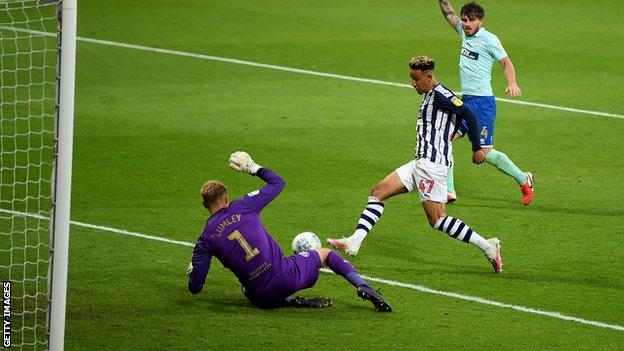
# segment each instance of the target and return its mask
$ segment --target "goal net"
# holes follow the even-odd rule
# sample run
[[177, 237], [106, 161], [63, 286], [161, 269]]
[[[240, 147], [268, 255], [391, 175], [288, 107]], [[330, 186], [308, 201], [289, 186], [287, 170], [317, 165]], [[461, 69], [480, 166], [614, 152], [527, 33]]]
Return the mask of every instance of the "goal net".
[[[50, 322], [55, 280], [54, 274], [57, 254], [65, 254], [59, 261], [64, 265], [65, 278], [59, 273], [58, 292], [63, 294], [61, 306], [64, 319], [66, 274], [66, 243], [59, 246], [59, 252], [55, 253], [56, 234], [67, 236], [65, 228], [69, 225], [62, 220], [59, 231], [58, 206], [69, 211], [68, 196], [62, 195], [63, 203], [59, 203], [59, 194], [68, 194], [69, 189], [59, 189], [59, 184], [67, 185], [67, 171], [59, 168], [59, 162], [71, 165], [71, 129], [68, 140], [63, 140], [59, 128], [68, 124], [61, 118], [71, 117], [70, 129], [73, 125], [73, 67], [62, 66], [61, 53], [63, 49], [63, 0], [0, 0], [0, 279], [2, 283], [3, 330], [2, 347], [10, 345], [12, 349], [34, 350], [57, 349], [50, 345]], [[63, 70], [71, 72], [71, 106], [61, 107]], [[67, 148], [69, 142], [69, 162], [66, 154], [61, 156], [61, 148]], [[69, 213], [61, 215], [68, 220]], [[75, 40], [75, 16], [73, 34]], [[61, 113], [65, 109], [65, 117]]]

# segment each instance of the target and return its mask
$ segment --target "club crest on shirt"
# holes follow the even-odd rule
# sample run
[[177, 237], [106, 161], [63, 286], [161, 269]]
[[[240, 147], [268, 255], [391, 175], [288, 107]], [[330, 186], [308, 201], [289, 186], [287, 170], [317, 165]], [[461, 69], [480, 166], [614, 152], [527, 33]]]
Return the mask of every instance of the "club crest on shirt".
[[478, 60], [479, 56], [479, 53], [475, 52], [472, 51], [464, 47], [462, 47], [461, 50], [461, 55], [462, 55], [469, 58], [474, 60]]

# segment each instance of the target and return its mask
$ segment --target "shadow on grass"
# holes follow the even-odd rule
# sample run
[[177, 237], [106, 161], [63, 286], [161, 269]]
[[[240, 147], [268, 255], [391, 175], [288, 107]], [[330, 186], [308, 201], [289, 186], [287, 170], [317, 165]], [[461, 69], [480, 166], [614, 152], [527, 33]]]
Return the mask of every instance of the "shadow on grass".
[[521, 204], [519, 199], [514, 200], [510, 199], [503, 199], [494, 197], [476, 196], [465, 197], [470, 200], [478, 200], [480, 203], [461, 202], [450, 205], [450, 208], [457, 206], [482, 209], [483, 208], [487, 208], [499, 210], [503, 209], [521, 211], [526, 211], [528, 210], [541, 213], [560, 214], [570, 215], [591, 216], [622, 217], [624, 216], [624, 209], [611, 209], [568, 208], [561, 206], [546, 206], [533, 203], [526, 207]]
[[[173, 304], [179, 308], [184, 310], [188, 309], [194, 311], [199, 308], [212, 313], [234, 314], [245, 313], [250, 316], [263, 315], [277, 311], [289, 313], [320, 313], [333, 310], [335, 306], [328, 308], [304, 308], [282, 307], [275, 309], [261, 309], [254, 306], [241, 294], [241, 297], [233, 296], [215, 296], [212, 292], [204, 295], [203, 292], [197, 295], [180, 296], [179, 294], [172, 293], [170, 297]], [[341, 308], [346, 308], [352, 312], [367, 311], [374, 313], [378, 313], [374, 308], [371, 302], [359, 299], [354, 291], [352, 299], [346, 299], [342, 298], [339, 300], [332, 298], [334, 305], [338, 304]], [[310, 298], [316, 297], [320, 295], [302, 290], [294, 295]], [[226, 295], [231, 295], [229, 291]]]
[[[412, 279], [405, 280], [405, 277], [413, 277], [417, 280], [422, 277], [431, 275], [440, 276], [451, 275], [468, 277], [473, 275], [476, 281], [483, 281], [482, 278], [489, 278], [498, 279], [512, 283], [516, 283], [521, 281], [527, 283], [535, 283], [535, 287], [547, 285], [557, 285], [573, 287], [577, 287], [582, 286], [588, 288], [606, 288], [624, 291], [624, 283], [607, 277], [581, 276], [575, 275], [571, 272], [552, 269], [547, 273], [542, 270], [536, 271], [519, 271], [509, 267], [500, 274], [493, 273], [491, 266], [483, 258], [483, 264], [439, 261], [421, 256], [412, 256], [409, 261], [410, 267], [398, 265], [392, 269], [394, 276], [401, 276], [401, 279], [385, 278], [401, 282], [408, 283]], [[410, 283], [415, 285], [422, 285], [420, 283]], [[377, 283], [376, 287], [384, 285]]]

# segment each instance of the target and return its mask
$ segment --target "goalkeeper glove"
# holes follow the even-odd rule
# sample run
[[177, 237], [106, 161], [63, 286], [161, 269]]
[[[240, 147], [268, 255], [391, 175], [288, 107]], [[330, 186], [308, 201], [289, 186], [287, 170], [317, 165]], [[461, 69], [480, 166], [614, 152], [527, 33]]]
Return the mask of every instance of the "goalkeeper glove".
[[244, 151], [236, 151], [230, 155], [229, 162], [229, 166], [233, 169], [240, 172], [246, 172], [250, 174], [255, 175], [257, 172], [262, 167], [254, 162], [251, 158], [249, 154]]

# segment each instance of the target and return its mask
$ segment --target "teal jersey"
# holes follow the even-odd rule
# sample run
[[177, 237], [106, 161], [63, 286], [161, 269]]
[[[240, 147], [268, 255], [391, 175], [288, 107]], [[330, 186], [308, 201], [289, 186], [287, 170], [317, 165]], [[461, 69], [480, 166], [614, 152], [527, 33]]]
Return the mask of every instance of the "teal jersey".
[[498, 61], [508, 56], [497, 36], [482, 28], [471, 37], [467, 37], [464, 32], [461, 21], [459, 21], [456, 28], [462, 40], [462, 44], [459, 61], [461, 90], [462, 94], [481, 96], [492, 96], [491, 77], [492, 68], [494, 61]]

